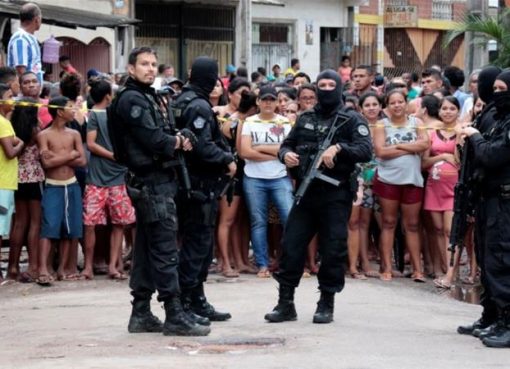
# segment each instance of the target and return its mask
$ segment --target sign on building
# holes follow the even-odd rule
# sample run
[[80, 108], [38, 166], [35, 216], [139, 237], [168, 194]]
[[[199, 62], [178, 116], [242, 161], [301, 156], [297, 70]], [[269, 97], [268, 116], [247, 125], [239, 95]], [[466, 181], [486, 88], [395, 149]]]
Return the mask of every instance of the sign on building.
[[397, 28], [418, 27], [418, 15], [417, 6], [386, 6], [384, 16], [384, 26], [388, 28]]

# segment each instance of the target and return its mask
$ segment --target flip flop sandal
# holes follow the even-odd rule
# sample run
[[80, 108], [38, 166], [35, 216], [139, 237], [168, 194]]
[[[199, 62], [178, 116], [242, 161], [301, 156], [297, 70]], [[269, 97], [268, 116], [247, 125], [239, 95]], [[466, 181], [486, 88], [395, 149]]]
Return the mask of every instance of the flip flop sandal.
[[64, 281], [78, 281], [82, 279], [83, 277], [79, 274], [74, 273], [76, 274], [72, 274], [61, 276], [60, 276], [59, 280]]
[[462, 279], [461, 277], [461, 282], [467, 285], [474, 285], [475, 283], [475, 282], [474, 278], [470, 277], [463, 277]]
[[31, 283], [35, 282], [35, 278], [31, 276], [28, 272], [22, 272], [18, 278], [18, 281], [21, 283]]
[[119, 272], [113, 274], [109, 274], [109, 277], [110, 279], [119, 281], [121, 280], [125, 280], [129, 277], [123, 273]]
[[391, 272], [382, 272], [384, 273], [380, 273], [379, 279], [382, 281], [388, 282], [392, 280], [393, 277]]
[[369, 270], [371, 271], [364, 272], [364, 275], [369, 278], [379, 278], [380, 274], [379, 272], [373, 270]]
[[351, 278], [353, 279], [362, 280], [366, 280], [368, 279], [366, 275], [365, 274], [360, 272], [355, 272], [357, 273], [350, 273]]
[[412, 278], [414, 282], [421, 283], [426, 283], [426, 280], [423, 274], [419, 273], [413, 273], [411, 277]]
[[437, 279], [433, 281], [435, 287], [443, 289], [447, 289], [448, 290], [452, 288], [452, 286], [448, 284], [442, 279]]
[[227, 278], [235, 278], [239, 277], [239, 273], [236, 271], [232, 269], [229, 270], [221, 272], [223, 276]]
[[271, 276], [271, 274], [269, 270], [262, 270], [257, 273], [257, 277], [260, 278], [270, 278]]
[[51, 286], [52, 277], [49, 275], [39, 275], [38, 278], [36, 278], [35, 282], [39, 285], [44, 287], [48, 287]]

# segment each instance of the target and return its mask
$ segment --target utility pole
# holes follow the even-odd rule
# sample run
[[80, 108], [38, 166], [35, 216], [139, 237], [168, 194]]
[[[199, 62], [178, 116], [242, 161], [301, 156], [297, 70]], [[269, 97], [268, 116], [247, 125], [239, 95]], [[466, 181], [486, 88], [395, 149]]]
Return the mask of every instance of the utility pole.
[[377, 72], [384, 74], [384, 0], [378, 0], [378, 11], [379, 21], [377, 27], [377, 61], [376, 59], [377, 67]]

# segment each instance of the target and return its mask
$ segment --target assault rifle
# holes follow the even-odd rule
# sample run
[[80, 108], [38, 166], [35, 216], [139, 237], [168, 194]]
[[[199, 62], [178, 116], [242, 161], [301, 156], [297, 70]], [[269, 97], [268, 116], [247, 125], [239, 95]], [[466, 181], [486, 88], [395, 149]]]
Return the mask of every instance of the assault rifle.
[[471, 146], [467, 138], [461, 150], [461, 164], [459, 178], [454, 190], [454, 213], [452, 221], [451, 231], [449, 241], [451, 254], [450, 265], [453, 266], [455, 257], [456, 248], [458, 247], [462, 250], [464, 241], [468, 227], [468, 215], [472, 215], [474, 208], [473, 200], [474, 194], [474, 186], [473, 173], [474, 167], [472, 161], [469, 157]]
[[[161, 90], [157, 92], [156, 101], [162, 111], [167, 122], [171, 129], [173, 134], [177, 135], [178, 134], [189, 140], [194, 149], [198, 143], [198, 139], [192, 131], [186, 128], [178, 130], [172, 110], [170, 106], [170, 98], [172, 95], [166, 90]], [[177, 161], [179, 169], [179, 179], [188, 199], [192, 198], [194, 194], [184, 153], [182, 150], [175, 150], [175, 157]]]
[[341, 182], [336, 179], [330, 177], [323, 174], [323, 164], [319, 165], [319, 160], [321, 159], [322, 155], [331, 145], [331, 143], [337, 131], [352, 118], [348, 115], [342, 112], [338, 112], [331, 126], [327, 135], [320, 145], [313, 159], [310, 163], [303, 179], [295, 194], [294, 205], [298, 205], [313, 181], [316, 178], [335, 186], [339, 186]]
[[226, 176], [223, 182], [224, 184], [218, 196], [218, 199], [220, 199], [224, 196], [226, 196], [226, 198], [228, 206], [232, 205], [234, 194], [234, 188], [238, 180], [235, 176], [231, 177]]

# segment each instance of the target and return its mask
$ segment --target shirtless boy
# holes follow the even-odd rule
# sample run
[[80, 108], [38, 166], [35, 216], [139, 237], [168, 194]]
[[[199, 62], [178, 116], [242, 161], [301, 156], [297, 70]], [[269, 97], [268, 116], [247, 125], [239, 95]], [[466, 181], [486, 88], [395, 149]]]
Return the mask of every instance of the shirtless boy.
[[42, 162], [46, 177], [46, 184], [43, 194], [42, 203], [42, 218], [38, 284], [48, 286], [53, 279], [48, 269], [48, 259], [51, 248], [51, 240], [59, 240], [59, 264], [57, 275], [64, 280], [71, 272], [64, 269], [68, 263], [70, 245], [72, 241], [82, 237], [82, 204], [81, 191], [75, 176], [75, 167], [80, 167], [86, 165], [86, 159], [80, 135], [77, 131], [67, 128], [66, 124], [74, 119], [74, 105], [68, 98], [60, 96], [49, 101], [49, 111], [53, 119], [51, 126], [47, 129], [40, 132], [37, 137]]

